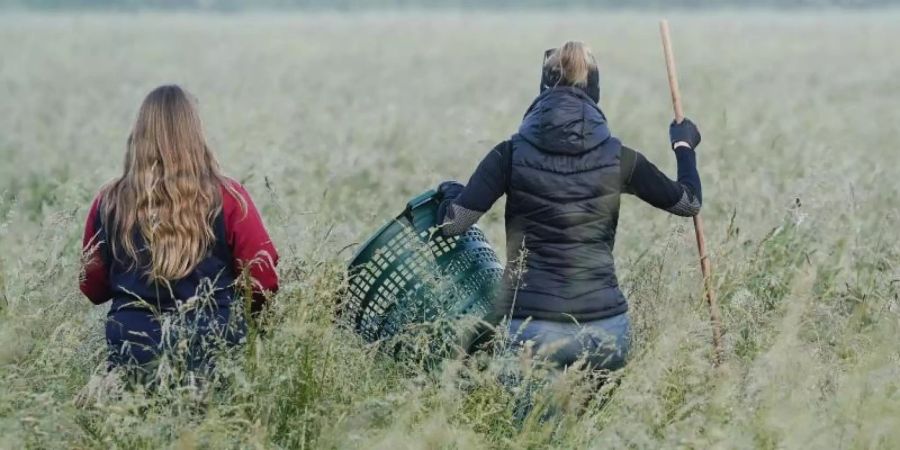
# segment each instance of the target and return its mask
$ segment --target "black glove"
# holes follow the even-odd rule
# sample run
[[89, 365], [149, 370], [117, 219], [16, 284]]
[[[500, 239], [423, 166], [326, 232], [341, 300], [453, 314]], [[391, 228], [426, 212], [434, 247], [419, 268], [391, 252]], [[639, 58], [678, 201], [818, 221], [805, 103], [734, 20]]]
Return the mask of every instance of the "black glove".
[[438, 196], [440, 203], [437, 212], [436, 220], [438, 224], [443, 224], [446, 217], [447, 210], [453, 202], [462, 192], [465, 186], [454, 180], [442, 182], [437, 188]]
[[466, 186], [454, 180], [450, 180], [443, 182], [438, 186], [437, 191], [440, 195], [442, 201], [448, 200], [452, 200], [458, 197]]
[[688, 144], [691, 149], [695, 149], [701, 143], [701, 135], [697, 127], [693, 122], [686, 118], [680, 123], [672, 122], [669, 132], [672, 148], [675, 149], [675, 144], [679, 142], [684, 142]]

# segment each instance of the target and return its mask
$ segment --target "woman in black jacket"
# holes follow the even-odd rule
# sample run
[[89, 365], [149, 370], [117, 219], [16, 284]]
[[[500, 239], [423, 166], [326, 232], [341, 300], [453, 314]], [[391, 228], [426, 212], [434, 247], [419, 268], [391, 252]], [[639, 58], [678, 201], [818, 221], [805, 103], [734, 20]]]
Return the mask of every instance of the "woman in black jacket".
[[618, 285], [612, 254], [618, 218], [621, 192], [635, 195], [653, 206], [683, 217], [697, 215], [701, 205], [701, 185], [697, 171], [695, 149], [701, 138], [696, 126], [688, 120], [670, 126], [670, 137], [678, 165], [678, 181], [672, 181], [640, 153], [624, 146], [610, 133], [603, 112], [598, 108], [599, 76], [596, 61], [584, 43], [570, 41], [545, 53], [540, 94], [528, 109], [517, 133], [490, 151], [465, 186], [455, 182], [443, 182], [438, 190], [445, 196], [439, 212], [444, 235], [461, 234], [484, 214], [502, 194], [506, 194], [507, 266], [503, 291], [497, 303], [497, 321], [507, 316], [509, 329], [515, 343], [533, 342], [535, 350], [566, 367], [585, 355], [592, 367], [612, 370], [623, 367], [629, 346], [629, 322], [626, 299]]

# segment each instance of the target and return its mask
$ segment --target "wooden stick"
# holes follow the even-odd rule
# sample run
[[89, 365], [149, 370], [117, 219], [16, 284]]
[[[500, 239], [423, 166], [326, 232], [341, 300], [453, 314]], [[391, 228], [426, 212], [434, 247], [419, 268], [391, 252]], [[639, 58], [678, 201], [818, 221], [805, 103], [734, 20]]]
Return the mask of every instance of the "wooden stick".
[[[707, 253], [702, 219], [698, 213], [693, 219], [704, 284], [705, 295], [709, 309], [710, 318], [713, 330], [713, 338], [714, 352], [713, 362], [717, 367], [721, 362], [723, 356], [722, 341], [722, 329], [720, 315], [711, 275], [712, 270], [710, 261]], [[684, 116], [677, 74], [671, 42], [668, 20], [662, 20], [659, 24], [667, 70], [669, 84], [676, 123], [680, 123], [684, 120]]]

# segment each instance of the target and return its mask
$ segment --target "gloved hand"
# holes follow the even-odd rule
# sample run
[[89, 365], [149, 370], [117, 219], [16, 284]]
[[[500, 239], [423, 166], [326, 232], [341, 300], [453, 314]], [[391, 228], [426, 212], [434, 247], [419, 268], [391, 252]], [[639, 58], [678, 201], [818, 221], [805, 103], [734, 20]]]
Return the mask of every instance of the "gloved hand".
[[441, 182], [437, 189], [439, 196], [440, 203], [436, 213], [437, 213], [436, 220], [438, 224], [443, 224], [446, 217], [447, 211], [450, 206], [457, 197], [459, 197], [465, 186], [454, 180]]
[[464, 185], [454, 180], [449, 180], [443, 182], [438, 186], [437, 191], [441, 196], [441, 200], [444, 201], [456, 199], [461, 193], [465, 187]]
[[[669, 132], [670, 136], [670, 139], [673, 150], [676, 149], [676, 144], [682, 142], [688, 145], [691, 149], [695, 149], [701, 143], [701, 135], [697, 127], [693, 122], [686, 118], [680, 123], [672, 122]], [[684, 144], [680, 144], [678, 148], [684, 147]]]

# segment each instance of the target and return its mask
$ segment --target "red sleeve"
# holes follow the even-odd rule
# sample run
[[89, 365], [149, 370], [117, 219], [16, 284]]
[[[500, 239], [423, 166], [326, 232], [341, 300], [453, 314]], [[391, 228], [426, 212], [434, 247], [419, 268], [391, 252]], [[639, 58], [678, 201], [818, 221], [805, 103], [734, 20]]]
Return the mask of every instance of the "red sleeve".
[[82, 269], [79, 282], [82, 293], [94, 304], [101, 304], [111, 299], [111, 290], [108, 278], [108, 268], [103, 256], [107, 243], [103, 241], [99, 221], [100, 196], [98, 194], [91, 206], [86, 221], [82, 244]]
[[[236, 272], [240, 273], [246, 268], [254, 284], [253, 288], [254, 294], [261, 294], [265, 292], [275, 293], [278, 289], [278, 277], [275, 269], [278, 263], [279, 256], [264, 225], [261, 217], [249, 194], [242, 185], [235, 181], [231, 181], [231, 186], [242, 198], [246, 205], [246, 211], [242, 208], [240, 203], [229, 190], [223, 188], [223, 212], [225, 223], [226, 239], [232, 251], [233, 265]], [[254, 295], [255, 299], [265, 298], [261, 295]]]

